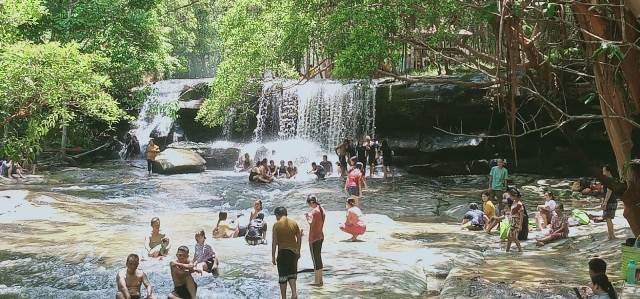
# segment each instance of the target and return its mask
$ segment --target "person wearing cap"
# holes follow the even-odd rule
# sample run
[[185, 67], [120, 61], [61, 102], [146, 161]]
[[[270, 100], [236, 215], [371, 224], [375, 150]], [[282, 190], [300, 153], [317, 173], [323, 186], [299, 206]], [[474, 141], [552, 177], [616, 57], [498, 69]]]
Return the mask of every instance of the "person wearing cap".
[[469, 211], [465, 213], [463, 217], [462, 226], [467, 229], [475, 231], [483, 229], [485, 224], [489, 221], [488, 217], [479, 209], [477, 203], [471, 203], [469, 206]]

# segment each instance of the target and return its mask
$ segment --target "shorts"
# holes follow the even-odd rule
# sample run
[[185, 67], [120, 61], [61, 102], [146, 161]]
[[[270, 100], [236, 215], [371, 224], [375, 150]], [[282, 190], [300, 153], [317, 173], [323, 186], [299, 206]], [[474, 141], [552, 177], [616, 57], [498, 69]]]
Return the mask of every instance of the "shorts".
[[318, 270], [323, 269], [323, 265], [322, 261], [321, 254], [323, 239], [322, 239], [312, 242], [309, 247], [310, 249], [311, 255], [314, 267], [314, 270]]
[[133, 299], [141, 299], [141, 295], [131, 295], [130, 298]]
[[359, 188], [356, 186], [349, 186], [347, 189], [348, 194], [351, 195], [355, 196], [359, 196]]
[[[172, 293], [177, 296], [181, 298], [191, 298], [191, 296], [189, 292], [187, 287], [184, 285], [180, 285], [182, 286], [175, 286], [173, 291]], [[196, 284], [196, 288], [197, 290], [197, 286]], [[195, 282], [194, 283], [195, 285]]]
[[484, 229], [483, 225], [473, 224], [467, 227], [468, 230], [475, 231], [479, 231]]
[[293, 280], [297, 279], [297, 271], [298, 255], [292, 251], [287, 249], [279, 249], [277, 256], [277, 265], [279, 280], [279, 284], [285, 284], [289, 280], [293, 279]]
[[325, 178], [325, 174], [323, 173], [321, 174], [316, 174], [318, 180], [324, 180]]
[[618, 205], [618, 201], [615, 199], [611, 199], [607, 202], [605, 210], [603, 212], [602, 217], [605, 219], [614, 219]]
[[218, 269], [213, 269], [213, 268], [215, 264], [215, 258], [213, 257], [206, 260], [207, 271], [206, 269], [206, 271], [212, 274], [217, 275], [218, 273]]

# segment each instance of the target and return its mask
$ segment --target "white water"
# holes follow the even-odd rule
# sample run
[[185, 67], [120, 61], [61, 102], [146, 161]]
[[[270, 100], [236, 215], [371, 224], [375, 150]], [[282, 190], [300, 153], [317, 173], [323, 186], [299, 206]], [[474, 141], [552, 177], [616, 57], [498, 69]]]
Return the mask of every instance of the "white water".
[[155, 131], [157, 136], [167, 136], [171, 131], [174, 121], [170, 116], [164, 114], [153, 110], [162, 105], [168, 105], [172, 103], [177, 102], [182, 91], [199, 83], [212, 81], [212, 78], [203, 78], [199, 79], [185, 79], [165, 80], [156, 82], [149, 86], [155, 89], [151, 97], [145, 101], [136, 121], [135, 135], [139, 142], [143, 154], [150, 139], [151, 134]]
[[257, 125], [254, 140], [258, 142], [267, 140], [296, 138], [316, 141], [325, 149], [333, 148], [345, 138], [357, 138], [367, 135], [373, 135], [375, 131], [375, 86], [369, 83], [355, 82], [344, 83], [330, 80], [315, 79], [299, 85], [294, 80], [275, 80], [264, 83], [262, 93], [258, 103]]

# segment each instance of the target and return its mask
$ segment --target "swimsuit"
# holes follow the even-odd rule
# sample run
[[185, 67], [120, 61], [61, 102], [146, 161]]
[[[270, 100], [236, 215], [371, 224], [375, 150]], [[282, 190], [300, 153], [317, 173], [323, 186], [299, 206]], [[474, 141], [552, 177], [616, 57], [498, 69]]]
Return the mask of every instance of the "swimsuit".
[[[191, 298], [191, 294], [189, 293], [188, 288], [184, 285], [180, 285], [182, 286], [175, 286], [173, 292], [176, 295], [181, 298], [186, 299]], [[197, 290], [197, 284], [195, 287], [196, 287]]]

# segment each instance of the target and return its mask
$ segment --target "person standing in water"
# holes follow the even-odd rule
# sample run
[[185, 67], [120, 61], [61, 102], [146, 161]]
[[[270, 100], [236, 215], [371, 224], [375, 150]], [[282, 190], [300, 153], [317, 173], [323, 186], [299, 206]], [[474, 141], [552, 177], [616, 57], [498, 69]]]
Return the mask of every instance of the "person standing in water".
[[349, 139], [344, 139], [343, 143], [342, 143], [335, 148], [335, 152], [338, 157], [338, 160], [340, 164], [340, 168], [341, 176], [345, 176], [346, 175], [347, 167], [347, 157], [348, 153], [347, 151], [349, 143]]
[[510, 227], [509, 229], [506, 247], [506, 251], [509, 252], [511, 247], [511, 243], [515, 243], [520, 253], [522, 250], [519, 239], [520, 230], [529, 228], [526, 226], [523, 227], [524, 211], [524, 206], [521, 201], [521, 196], [520, 191], [515, 190], [510, 191], [510, 195], [513, 200], [510, 212]]
[[389, 145], [387, 140], [382, 140], [380, 149], [382, 154], [382, 161], [384, 173], [384, 178], [388, 178], [389, 172], [393, 178], [392, 164], [393, 166], [393, 153]]
[[138, 299], [142, 298], [140, 290], [142, 284], [144, 284], [146, 291], [146, 296], [143, 298], [149, 299], [153, 299], [152, 286], [149, 281], [146, 274], [142, 271], [137, 269], [139, 264], [139, 256], [135, 254], [131, 254], [127, 257], [126, 266], [127, 267], [117, 272], [116, 279], [116, 284], [117, 288], [116, 299]]
[[366, 188], [366, 183], [363, 176], [362, 171], [362, 163], [358, 162], [356, 165], [355, 169], [348, 172], [347, 178], [345, 182], [344, 189], [350, 196], [356, 196], [358, 200], [355, 205], [359, 204], [359, 198], [361, 197], [363, 189]]
[[491, 199], [494, 203], [494, 206], [497, 202], [498, 208], [498, 212], [501, 212], [503, 208], [503, 204], [501, 200], [502, 194], [507, 190], [508, 170], [504, 166], [505, 164], [503, 159], [497, 159], [497, 165], [492, 168], [489, 175], [489, 189], [491, 193]]
[[369, 143], [363, 140], [359, 142], [358, 146], [356, 148], [356, 154], [357, 162], [362, 163], [362, 166], [363, 165], [361, 170], [363, 178], [365, 175], [366, 177], [367, 154], [367, 149], [366, 145]]
[[[606, 181], [604, 187], [605, 192], [605, 196], [600, 206], [603, 211], [602, 218], [606, 220], [608, 233], [608, 240], [613, 240], [616, 238], [612, 220], [615, 218], [615, 214], [618, 206], [618, 201], [616, 195], [614, 194], [613, 187], [609, 185], [609, 181]], [[613, 181], [614, 180], [610, 165], [604, 165], [602, 168], [602, 174]]]
[[160, 151], [159, 147], [154, 143], [153, 139], [150, 139], [148, 145], [147, 144], [146, 154], [147, 164], [148, 174], [151, 175], [153, 171], [153, 163], [155, 160], [157, 155]]
[[197, 286], [191, 274], [192, 273], [197, 271], [192, 263], [189, 262], [189, 250], [187, 246], [181, 246], [177, 249], [176, 260], [170, 262], [171, 275], [174, 283], [174, 289], [168, 296], [169, 299], [195, 299], [197, 295]]
[[309, 246], [314, 268], [314, 281], [313, 286], [323, 286], [323, 266], [321, 254], [322, 246], [324, 237], [323, 232], [323, 227], [325, 219], [325, 212], [314, 195], [309, 195], [306, 200], [308, 205], [312, 210], [304, 214], [310, 227], [308, 241], [309, 239]]
[[287, 287], [287, 283], [289, 284], [292, 294], [291, 298], [297, 298], [296, 282], [297, 278], [297, 266], [300, 255], [300, 251], [302, 239], [301, 238], [302, 232], [295, 221], [287, 217], [287, 210], [283, 207], [277, 207], [274, 211], [277, 221], [274, 225], [272, 231], [272, 261], [273, 265], [277, 265], [281, 298], [286, 299]]
[[378, 147], [378, 145], [375, 140], [372, 139], [368, 136], [366, 136], [365, 146], [367, 153], [367, 162], [369, 166], [370, 173], [370, 177], [373, 177], [375, 171]]

